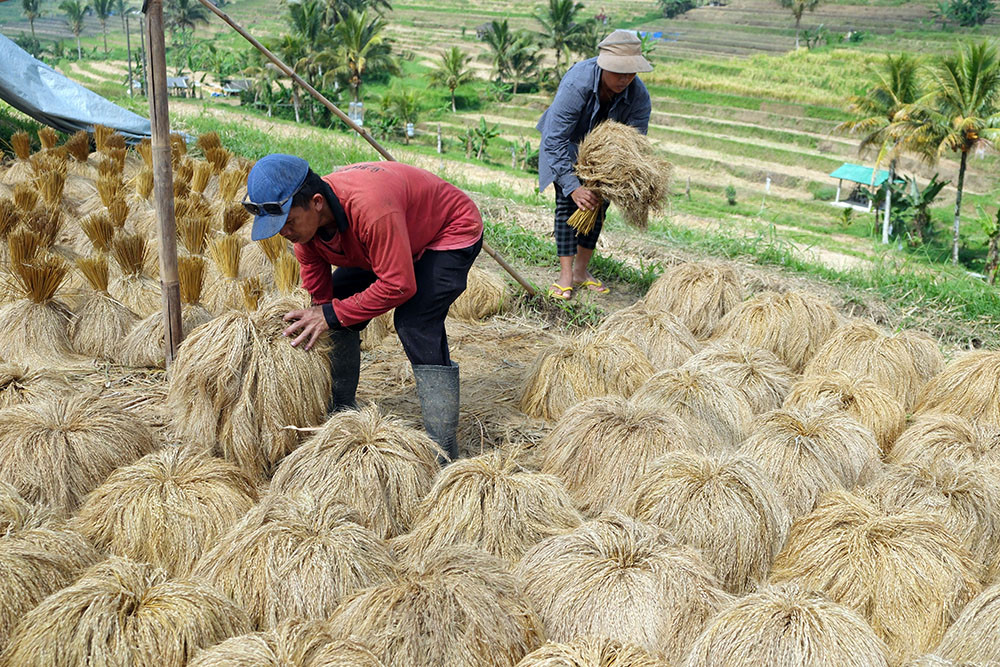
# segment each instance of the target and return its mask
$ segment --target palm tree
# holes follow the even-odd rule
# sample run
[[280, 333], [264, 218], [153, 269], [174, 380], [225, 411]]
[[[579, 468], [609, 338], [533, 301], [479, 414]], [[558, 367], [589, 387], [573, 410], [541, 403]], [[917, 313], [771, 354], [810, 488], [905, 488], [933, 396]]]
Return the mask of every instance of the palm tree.
[[84, 19], [89, 6], [82, 3], [81, 0], [63, 0], [59, 7], [67, 16], [67, 23], [77, 42], [78, 54], [78, 60], [82, 60], [82, 49], [80, 41], [80, 37], [84, 24]]
[[113, 6], [114, 11], [119, 15], [124, 33], [126, 31], [125, 18], [126, 13], [131, 9], [128, 5], [126, 0], [114, 0]]
[[502, 82], [509, 68], [509, 51], [516, 38], [515, 34], [509, 28], [508, 19], [500, 21], [494, 20], [490, 22], [484, 35], [484, 40], [490, 48], [493, 67], [498, 81]]
[[288, 5], [289, 13], [286, 18], [294, 34], [303, 37], [310, 48], [317, 48], [320, 42], [326, 35], [324, 31], [324, 6], [320, 0], [289, 0]]
[[799, 40], [801, 18], [806, 10], [811, 11], [815, 11], [821, 0], [779, 0], [782, 7], [791, 9], [795, 20], [795, 28], [796, 32], [795, 43], [795, 48], [798, 49], [800, 45], [800, 38]]
[[507, 69], [513, 84], [512, 94], [516, 95], [519, 84], [537, 75], [540, 63], [540, 58], [534, 36], [526, 32], [521, 32], [508, 50]]
[[585, 31], [585, 26], [577, 21], [577, 16], [584, 8], [583, 3], [572, 0], [549, 0], [547, 11], [536, 13], [535, 18], [542, 26], [541, 36], [544, 41], [555, 50], [556, 64], [556, 69], [559, 69], [563, 53], [574, 43], [574, 39], [581, 33]]
[[932, 161], [947, 151], [958, 151], [960, 160], [954, 218], [952, 260], [954, 264], [958, 263], [961, 202], [969, 152], [994, 147], [1000, 137], [1000, 59], [996, 45], [983, 42], [976, 44], [964, 43], [956, 53], [943, 57], [930, 72], [932, 81], [932, 90], [902, 111], [893, 129], [905, 146], [924, 154]]
[[29, 22], [33, 41], [37, 42], [34, 27], [34, 20], [42, 16], [41, 4], [41, 0], [22, 0], [22, 5], [24, 13]]
[[429, 73], [428, 77], [432, 85], [440, 85], [448, 88], [451, 96], [451, 106], [453, 113], [456, 112], [455, 90], [460, 86], [474, 79], [474, 74], [468, 67], [470, 56], [466, 55], [458, 46], [452, 46], [449, 50], [443, 53], [437, 67]]
[[113, 6], [114, 0], [93, 0], [93, 10], [101, 22], [103, 37], [104, 52], [106, 57], [108, 54], [106, 24], [114, 8]]
[[208, 23], [208, 17], [207, 10], [196, 0], [168, 0], [165, 5], [166, 25], [172, 32], [188, 30], [194, 30], [198, 23]]
[[371, 9], [381, 16], [392, 9], [391, 1], [387, 0], [325, 0], [325, 6], [323, 10], [324, 20], [325, 27], [331, 28], [342, 19], [348, 12], [353, 11], [359, 12], [363, 10]]
[[421, 105], [420, 93], [414, 88], [405, 89], [395, 88], [387, 92], [381, 100], [384, 111], [398, 119], [400, 124], [403, 129], [404, 143], [409, 144], [409, 135], [405, 130], [407, 124], [416, 123]]
[[399, 65], [391, 53], [391, 48], [383, 35], [386, 24], [380, 15], [369, 20], [366, 9], [359, 12], [351, 10], [346, 13], [334, 27], [332, 33], [332, 40], [337, 46], [316, 57], [319, 65], [332, 65], [332, 70], [328, 75], [343, 77], [350, 88], [353, 101], [359, 101], [361, 96], [361, 88], [364, 76], [379, 73], [399, 74]]

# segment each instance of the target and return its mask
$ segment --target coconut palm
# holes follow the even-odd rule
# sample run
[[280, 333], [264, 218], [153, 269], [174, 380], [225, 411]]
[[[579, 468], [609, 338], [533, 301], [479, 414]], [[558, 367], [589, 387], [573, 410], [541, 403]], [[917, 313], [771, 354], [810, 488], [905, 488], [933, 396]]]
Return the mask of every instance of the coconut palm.
[[930, 92], [903, 110], [892, 131], [907, 148], [922, 153], [932, 161], [947, 151], [957, 151], [960, 160], [954, 218], [952, 260], [957, 265], [958, 259], [961, 204], [968, 156], [973, 151], [995, 147], [1000, 137], [1000, 55], [995, 44], [983, 42], [975, 44], [964, 43], [957, 52], [943, 57], [930, 71], [932, 83]]
[[123, 32], [127, 31], [126, 30], [125, 14], [132, 8], [128, 6], [127, 0], [113, 0], [113, 10], [119, 15], [122, 25]]
[[544, 43], [554, 49], [556, 61], [556, 69], [559, 69], [562, 56], [574, 43], [576, 38], [585, 31], [585, 26], [576, 19], [584, 7], [583, 3], [572, 0], [549, 0], [547, 8], [535, 14], [535, 18], [542, 26], [541, 36]]
[[[384, 113], [388, 114], [398, 119], [399, 125], [404, 129], [409, 122], [415, 124], [421, 108], [421, 100], [420, 93], [414, 88], [403, 89], [394, 87], [383, 96], [381, 102]], [[403, 130], [404, 143], [409, 144], [409, 135]]]
[[63, 0], [59, 7], [67, 16], [66, 20], [69, 27], [76, 39], [78, 52], [78, 60], [82, 59], [82, 49], [80, 41], [80, 37], [84, 24], [84, 19], [89, 6], [81, 2], [81, 0]]
[[369, 9], [377, 13], [381, 16], [392, 9], [391, 1], [387, 0], [325, 0], [325, 4], [323, 12], [325, 26], [331, 28], [343, 18], [350, 11], [354, 11], [358, 12]]
[[34, 20], [42, 16], [41, 4], [41, 0], [22, 0], [22, 5], [24, 13], [29, 22], [33, 41], [37, 42], [34, 27]]
[[511, 31], [507, 19], [500, 21], [493, 20], [488, 25], [483, 38], [490, 49], [493, 68], [498, 81], [502, 82], [509, 68], [509, 51], [517, 36]]
[[779, 0], [782, 7], [791, 9], [795, 20], [795, 28], [796, 32], [795, 43], [795, 48], [798, 49], [800, 45], [800, 25], [801, 19], [805, 11], [815, 11], [821, 0]]
[[456, 112], [455, 90], [460, 86], [474, 79], [474, 74], [468, 67], [470, 57], [457, 46], [453, 46], [442, 54], [436, 69], [429, 73], [428, 77], [432, 85], [438, 85], [448, 87], [451, 97], [451, 111]]
[[513, 84], [512, 94], [517, 94], [519, 84], [531, 79], [538, 75], [540, 60], [540, 56], [533, 35], [523, 32], [518, 34], [508, 51], [507, 64], [507, 71]]
[[327, 76], [342, 77], [350, 88], [353, 101], [360, 101], [363, 78], [379, 73], [399, 74], [399, 65], [391, 53], [391, 47], [383, 34], [386, 24], [380, 15], [369, 19], [366, 9], [359, 12], [350, 10], [334, 26], [331, 39], [336, 46], [317, 57], [317, 63], [325, 67], [329, 65], [330, 71]]
[[310, 48], [316, 49], [326, 34], [324, 30], [324, 15], [325, 7], [321, 0], [297, 0], [288, 2], [289, 13], [286, 18], [294, 34], [303, 37]]
[[93, 0], [92, 8], [100, 21], [102, 29], [104, 52], [106, 57], [108, 54], [106, 24], [108, 19], [114, 9], [113, 5], [115, 0]]
[[196, 0], [167, 0], [165, 5], [166, 25], [171, 32], [190, 30], [194, 30], [199, 23], [208, 23], [208, 17], [207, 10]]

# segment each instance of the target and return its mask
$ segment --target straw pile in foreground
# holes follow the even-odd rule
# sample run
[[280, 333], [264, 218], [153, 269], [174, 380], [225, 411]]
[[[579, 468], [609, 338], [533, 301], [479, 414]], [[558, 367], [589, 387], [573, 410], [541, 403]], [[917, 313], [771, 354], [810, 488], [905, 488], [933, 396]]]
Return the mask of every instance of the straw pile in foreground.
[[819, 667], [839, 665], [858, 667], [888, 667], [887, 648], [861, 616], [852, 610], [831, 600], [822, 594], [805, 590], [792, 584], [768, 588], [740, 599], [714, 618], [695, 643], [686, 663], [687, 667], [743, 667], [749, 665], [776, 667]]
[[453, 665], [463, 667], [510, 667], [543, 642], [543, 636], [538, 619], [519, 589], [518, 582], [499, 559], [471, 547], [451, 547], [426, 553], [424, 559], [406, 566], [399, 580], [374, 586], [345, 601], [330, 620], [337, 636], [359, 641], [385, 663], [403, 665]]
[[667, 663], [660, 660], [638, 646], [612, 639], [590, 636], [582, 636], [565, 643], [549, 642], [528, 655], [518, 663], [516, 667], [667, 667]]
[[465, 321], [481, 321], [501, 312], [508, 298], [508, 288], [505, 281], [491, 273], [474, 266], [469, 270], [466, 288], [450, 307], [449, 315]]
[[914, 409], [915, 414], [944, 413], [960, 415], [970, 420], [973, 424], [1000, 427], [1000, 351], [976, 350], [967, 353], [947, 364], [943, 371], [930, 380], [925, 386]]
[[710, 457], [687, 451], [665, 455], [638, 481], [633, 492], [634, 499], [627, 512], [638, 520], [660, 526], [684, 542], [698, 548], [718, 579], [729, 592], [740, 595], [756, 589], [767, 577], [774, 558], [785, 542], [791, 520], [782, 498], [769, 477], [747, 458], [738, 456]]
[[730, 596], [723, 591], [695, 548], [678, 543], [670, 534], [652, 525], [639, 523], [620, 515], [607, 515], [602, 519], [588, 522], [568, 534], [547, 539], [529, 550], [514, 572], [544, 625], [546, 637], [554, 641], [569, 641], [580, 635], [597, 635], [635, 644], [674, 665], [684, 656], [709, 619], [730, 602]]
[[341, 502], [355, 509], [361, 523], [384, 539], [404, 534], [410, 530], [418, 503], [427, 495], [438, 470], [437, 455], [440, 450], [422, 430], [415, 429], [401, 419], [381, 413], [377, 407], [371, 406], [360, 410], [336, 412], [311, 438], [282, 461], [271, 480], [270, 490], [273, 495], [305, 491], [315, 495], [322, 504]]
[[892, 462], [921, 462], [929, 464], [942, 459], [961, 464], [990, 463], [1000, 463], [1000, 439], [994, 429], [974, 427], [965, 417], [949, 414], [930, 414], [923, 416], [917, 416], [911, 426], [898, 437], [886, 460]]
[[994, 664], [1000, 662], [1000, 597], [1000, 581], [984, 590], [963, 608], [960, 615], [946, 632], [935, 653], [956, 663]]
[[682, 367], [713, 373], [742, 393], [748, 401], [753, 414], [760, 414], [780, 407], [794, 382], [792, 371], [770, 351], [759, 348], [750, 347], [734, 341], [722, 340], [709, 345], [689, 358]]
[[795, 582], [808, 589], [819, 591], [860, 613], [887, 644], [891, 661], [900, 662], [934, 648], [964, 605], [980, 592], [979, 568], [967, 552], [936, 518], [914, 511], [884, 513], [865, 497], [844, 491], [834, 491], [827, 495], [812, 513], [793, 523], [786, 547], [777, 557], [772, 574], [772, 583]]
[[61, 394], [66, 394], [74, 390], [63, 373], [42, 368], [34, 369], [22, 365], [11, 363], [0, 363], [0, 409]]
[[688, 329], [673, 315], [668, 311], [653, 308], [640, 301], [629, 307], [617, 311], [604, 320], [598, 330], [607, 334], [620, 335], [634, 342], [645, 354], [656, 370], [662, 370], [676, 367], [683, 363], [701, 347]]
[[16, 298], [0, 307], [0, 358], [44, 365], [55, 363], [66, 363], [74, 356], [67, 330], [72, 315], [66, 306], [55, 299], [55, 293], [65, 278], [68, 268], [64, 260], [53, 255], [26, 258], [22, 263], [12, 256], [13, 288]]
[[541, 472], [555, 475], [564, 483], [576, 505], [588, 514], [598, 514], [607, 508], [623, 509], [631, 497], [632, 487], [636, 480], [647, 472], [657, 458], [669, 452], [694, 446], [691, 433], [680, 419], [655, 407], [635, 403], [619, 397], [604, 397], [584, 401], [567, 412], [538, 446]]
[[539, 352], [528, 374], [521, 394], [520, 407], [525, 414], [549, 420], [556, 420], [569, 408], [588, 398], [611, 395], [628, 397], [653, 374], [654, 370], [647, 358], [635, 344], [621, 336], [597, 333], [589, 333], [573, 339], [566, 339]]
[[732, 264], [716, 262], [688, 262], [670, 268], [651, 285], [644, 299], [645, 303], [651, 308], [667, 310], [677, 316], [696, 338], [703, 339], [710, 337], [721, 318], [744, 300], [744, 291], [738, 274]]

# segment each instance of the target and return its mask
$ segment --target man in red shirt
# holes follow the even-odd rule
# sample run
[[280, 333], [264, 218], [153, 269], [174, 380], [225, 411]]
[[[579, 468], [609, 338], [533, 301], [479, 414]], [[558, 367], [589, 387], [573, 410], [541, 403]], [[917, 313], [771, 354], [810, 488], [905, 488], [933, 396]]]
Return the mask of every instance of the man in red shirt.
[[322, 334], [328, 334], [332, 340], [331, 367], [333, 382], [330, 410], [353, 409], [360, 370], [360, 332], [371, 319], [394, 308], [394, 326], [413, 369], [425, 429], [453, 461], [458, 453], [456, 436], [459, 402], [459, 369], [450, 358], [444, 322], [450, 306], [466, 287], [467, 274], [481, 248], [483, 227], [478, 207], [461, 190], [425, 170], [395, 162], [362, 163], [345, 167], [320, 178], [303, 159], [274, 153], [259, 160], [249, 174], [246, 207], [255, 216], [251, 238], [256, 241], [278, 234], [293, 242], [295, 254], [301, 266], [302, 285], [312, 297], [312, 307], [287, 313], [285, 320], [291, 322], [284, 334], [295, 337], [290, 344], [309, 349]]

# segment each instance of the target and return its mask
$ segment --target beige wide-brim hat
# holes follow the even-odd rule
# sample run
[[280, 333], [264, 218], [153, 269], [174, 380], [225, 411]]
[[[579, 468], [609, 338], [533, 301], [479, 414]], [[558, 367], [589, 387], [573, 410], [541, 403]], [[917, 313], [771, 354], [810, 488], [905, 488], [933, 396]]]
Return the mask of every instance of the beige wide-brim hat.
[[618, 29], [613, 32], [600, 42], [597, 63], [600, 69], [615, 73], [626, 74], [648, 72], [652, 71], [653, 67], [641, 54], [641, 42], [634, 31]]

